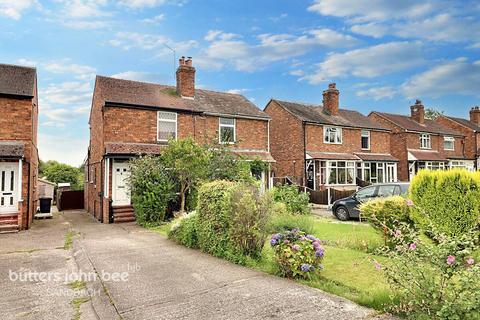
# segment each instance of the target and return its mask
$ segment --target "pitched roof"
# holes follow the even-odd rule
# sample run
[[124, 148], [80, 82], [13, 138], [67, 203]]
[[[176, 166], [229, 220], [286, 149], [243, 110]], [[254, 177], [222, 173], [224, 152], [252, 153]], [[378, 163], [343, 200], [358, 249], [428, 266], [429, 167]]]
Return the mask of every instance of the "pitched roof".
[[18, 96], [33, 97], [35, 89], [36, 70], [35, 68], [20, 66], [4, 64], [0, 64], [0, 94], [16, 95]]
[[410, 149], [408, 150], [409, 154], [409, 160], [413, 158], [414, 160], [423, 161], [447, 161], [447, 158], [443, 156], [438, 152], [434, 151], [430, 151], [414, 150]]
[[271, 99], [279, 104], [288, 111], [303, 121], [321, 124], [360, 128], [383, 130], [390, 130], [359, 112], [353, 110], [339, 109], [338, 115], [334, 116], [327, 113], [321, 105], [316, 105], [297, 102], [281, 101], [282, 100]]
[[440, 124], [433, 120], [425, 119], [425, 124], [422, 125], [414, 120], [409, 116], [404, 115], [379, 112], [374, 111], [373, 113], [379, 115], [400, 127], [408, 131], [421, 132], [429, 133], [446, 135], [463, 136], [462, 134], [454, 130]]
[[480, 131], [480, 125], [476, 124], [476, 123], [466, 119], [453, 117], [447, 116], [445, 116], [445, 117], [462, 125], [476, 131]]
[[364, 161], [387, 161], [398, 162], [399, 160], [390, 154], [370, 153], [355, 153], [355, 155]]
[[270, 119], [268, 115], [259, 109], [242, 95], [199, 89], [195, 89], [195, 98], [191, 99], [183, 98], [178, 95], [174, 86], [170, 86], [136, 81], [125, 80], [101, 76], [97, 76], [95, 90], [98, 90], [99, 96], [104, 102], [168, 109], [180, 110], [205, 113], [209, 114], [251, 117], [265, 119]]
[[0, 141], [0, 159], [1, 157], [10, 158], [19, 158], [23, 157], [24, 153], [24, 143], [16, 141]]

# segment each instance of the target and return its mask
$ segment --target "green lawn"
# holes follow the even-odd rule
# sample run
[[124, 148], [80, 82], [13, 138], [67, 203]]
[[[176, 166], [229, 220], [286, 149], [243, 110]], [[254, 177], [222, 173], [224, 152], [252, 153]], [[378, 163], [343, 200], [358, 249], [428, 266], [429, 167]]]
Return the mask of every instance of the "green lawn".
[[[383, 244], [383, 240], [380, 234], [368, 224], [357, 222], [342, 223], [334, 219], [320, 218], [313, 216], [301, 217], [303, 223], [307, 221], [310, 225], [309, 231], [326, 243], [325, 247], [326, 251], [323, 263], [324, 267], [319, 277], [308, 280], [298, 281], [304, 284], [330, 293], [344, 297], [359, 304], [379, 310], [383, 310], [383, 305], [389, 301], [390, 292], [381, 272], [375, 269], [373, 260], [384, 262], [385, 258], [376, 256], [370, 253]], [[260, 260], [247, 260], [247, 266], [272, 274], [277, 274], [273, 251], [267, 240]], [[149, 229], [166, 236], [169, 229], [174, 222], [170, 222]]]

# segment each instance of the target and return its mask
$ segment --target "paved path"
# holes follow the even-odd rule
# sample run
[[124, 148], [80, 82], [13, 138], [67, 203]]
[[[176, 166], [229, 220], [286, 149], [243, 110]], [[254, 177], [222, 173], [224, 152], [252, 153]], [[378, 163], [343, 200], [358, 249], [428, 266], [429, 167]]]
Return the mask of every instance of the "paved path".
[[[164, 237], [131, 224], [115, 225], [103, 225], [95, 221], [85, 213], [75, 212], [65, 212], [64, 218], [78, 235], [75, 239], [72, 251], [79, 274], [87, 274], [106, 275], [102, 279], [92, 280], [87, 283], [88, 292], [92, 295], [89, 302], [81, 305], [81, 319], [268, 319], [374, 319], [372, 311], [351, 302], [299, 284], [236, 265], [175, 244]], [[7, 265], [6, 260], [0, 255], [0, 271], [2, 275]], [[60, 219], [51, 223], [51, 228], [59, 228]], [[121, 281], [113, 281], [111, 277], [126, 277]], [[55, 317], [69, 319], [62, 314]], [[57, 250], [49, 250], [53, 255]], [[12, 297], [9, 303], [15, 304]]]

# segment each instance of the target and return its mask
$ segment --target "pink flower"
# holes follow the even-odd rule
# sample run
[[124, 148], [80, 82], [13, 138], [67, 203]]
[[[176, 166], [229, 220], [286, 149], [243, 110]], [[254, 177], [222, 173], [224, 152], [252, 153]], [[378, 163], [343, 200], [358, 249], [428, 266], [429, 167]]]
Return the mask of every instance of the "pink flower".
[[409, 247], [409, 249], [413, 251], [416, 250], [417, 246], [416, 243], [411, 243]]
[[292, 250], [297, 251], [298, 251], [300, 250], [300, 246], [297, 244], [296, 244], [292, 246]]
[[402, 234], [401, 230], [396, 230], [394, 234], [394, 237], [397, 238], [401, 236]]
[[408, 199], [407, 198], [406, 204], [407, 206], [412, 207], [414, 206], [414, 202], [412, 200]]
[[382, 266], [379, 262], [375, 261], [374, 260], [374, 265], [376, 270], [381, 270]]
[[449, 255], [447, 258], [447, 264], [450, 265], [454, 264], [456, 259], [455, 256]]
[[470, 258], [466, 261], [469, 266], [473, 265], [475, 262], [473, 258]]

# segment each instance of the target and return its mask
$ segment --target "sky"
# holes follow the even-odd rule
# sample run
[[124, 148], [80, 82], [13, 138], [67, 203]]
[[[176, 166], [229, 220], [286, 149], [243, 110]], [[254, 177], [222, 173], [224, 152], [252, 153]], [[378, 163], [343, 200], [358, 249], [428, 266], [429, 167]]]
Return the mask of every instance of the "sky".
[[86, 158], [89, 135], [88, 119], [95, 75], [113, 76], [126, 79], [169, 84], [174, 84], [174, 57], [170, 47], [175, 50], [177, 56], [192, 56], [197, 72], [196, 87], [243, 94], [262, 110], [270, 98], [321, 104], [323, 91], [331, 81], [340, 89], [340, 106], [359, 111], [366, 115], [372, 110], [407, 114], [415, 99], [421, 99], [426, 107], [432, 107], [454, 116], [467, 117], [471, 106], [480, 105], [480, 1], [416, 0], [373, 0], [369, 1], [347, 0], [252, 0], [232, 1], [210, 0], [0, 0], [0, 63], [36, 66], [38, 75], [39, 101], [39, 153], [42, 160], [56, 160], [77, 166]]

